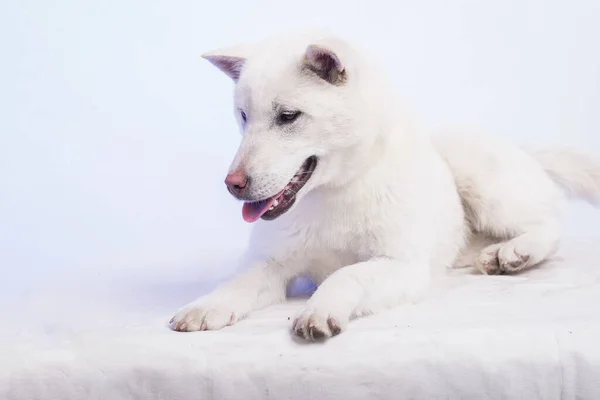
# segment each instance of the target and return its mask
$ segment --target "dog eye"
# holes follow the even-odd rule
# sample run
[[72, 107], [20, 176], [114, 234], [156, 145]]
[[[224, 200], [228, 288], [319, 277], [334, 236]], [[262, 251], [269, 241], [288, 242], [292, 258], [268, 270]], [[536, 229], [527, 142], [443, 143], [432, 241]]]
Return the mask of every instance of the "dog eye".
[[280, 113], [278, 117], [278, 120], [279, 124], [290, 124], [293, 122], [300, 116], [301, 112], [299, 111], [285, 111], [281, 113]]
[[247, 117], [244, 111], [240, 111], [241, 113], [241, 117], [244, 123], [247, 121]]

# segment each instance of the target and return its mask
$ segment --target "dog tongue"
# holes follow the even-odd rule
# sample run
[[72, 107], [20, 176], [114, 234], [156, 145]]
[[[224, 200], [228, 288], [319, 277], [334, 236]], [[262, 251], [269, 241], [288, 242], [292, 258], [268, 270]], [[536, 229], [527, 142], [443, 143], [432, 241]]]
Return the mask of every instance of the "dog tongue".
[[243, 204], [242, 213], [243, 218], [246, 222], [251, 223], [256, 222], [261, 216], [267, 212], [274, 202], [276, 197], [274, 197], [269, 199], [256, 202], [246, 202]]

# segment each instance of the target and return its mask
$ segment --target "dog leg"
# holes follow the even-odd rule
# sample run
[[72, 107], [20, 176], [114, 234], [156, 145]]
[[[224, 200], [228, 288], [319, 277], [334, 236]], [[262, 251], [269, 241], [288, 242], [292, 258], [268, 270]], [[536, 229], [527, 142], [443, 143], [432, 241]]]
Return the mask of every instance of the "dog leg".
[[392, 307], [406, 301], [414, 301], [426, 294], [430, 284], [429, 268], [426, 262], [413, 264], [405, 264], [393, 259], [385, 258], [379, 258], [343, 267], [336, 271], [321, 284], [294, 321], [292, 330], [298, 335], [312, 341], [324, 339], [334, 336], [345, 330], [351, 317], [371, 314], [380, 310]]
[[249, 270], [237, 275], [217, 288], [212, 292], [183, 307], [171, 320], [172, 329], [180, 331], [217, 330], [235, 323], [246, 316], [250, 312], [285, 300], [287, 284], [294, 275], [293, 268], [285, 268], [279, 263], [272, 260], [264, 262], [259, 262], [252, 266]]
[[476, 262], [476, 266], [482, 273], [490, 275], [505, 274], [514, 274], [536, 265], [553, 255], [558, 250], [559, 236], [557, 227], [552, 224], [539, 227], [526, 232], [508, 241], [492, 245], [483, 249]]

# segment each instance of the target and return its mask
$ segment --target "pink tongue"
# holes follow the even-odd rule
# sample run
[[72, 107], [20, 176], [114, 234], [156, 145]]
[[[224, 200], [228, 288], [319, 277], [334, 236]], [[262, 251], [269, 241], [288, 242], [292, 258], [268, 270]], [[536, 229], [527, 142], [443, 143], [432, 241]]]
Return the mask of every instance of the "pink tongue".
[[256, 222], [263, 214], [267, 212], [274, 202], [277, 196], [264, 201], [256, 202], [246, 202], [243, 204], [242, 213], [243, 218], [246, 222], [251, 223]]

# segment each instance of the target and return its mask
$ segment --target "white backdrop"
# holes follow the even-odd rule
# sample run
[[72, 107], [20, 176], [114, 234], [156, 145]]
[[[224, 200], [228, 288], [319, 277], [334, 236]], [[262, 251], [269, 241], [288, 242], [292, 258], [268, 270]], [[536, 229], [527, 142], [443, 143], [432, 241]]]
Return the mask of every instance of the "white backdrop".
[[[240, 207], [227, 193], [221, 181], [239, 140], [230, 108], [232, 83], [199, 55], [205, 51], [242, 41], [258, 39], [286, 29], [324, 26], [368, 48], [386, 65], [399, 94], [430, 128], [466, 126], [530, 143], [558, 142], [578, 146], [600, 155], [600, 1], [514, 1], [488, 2], [459, 0], [389, 1], [195, 1], [109, 0], [103, 2], [22, 0], [0, 2], [0, 239], [0, 291], [21, 296], [50, 281], [76, 286], [83, 275], [101, 276], [107, 271], [148, 280], [146, 296], [168, 299], [170, 307], [197, 295], [194, 280], [213, 279], [228, 270], [223, 260], [236, 256], [243, 249], [249, 226], [242, 221]], [[569, 234], [590, 235], [600, 229], [600, 214], [581, 204], [571, 207], [565, 228]]]

